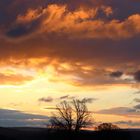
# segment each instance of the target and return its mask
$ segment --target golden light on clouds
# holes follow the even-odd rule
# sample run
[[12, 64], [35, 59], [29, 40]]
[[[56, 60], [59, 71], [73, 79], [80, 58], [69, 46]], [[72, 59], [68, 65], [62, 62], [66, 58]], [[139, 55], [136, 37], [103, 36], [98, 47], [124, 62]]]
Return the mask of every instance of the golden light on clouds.
[[21, 23], [22, 24], [30, 24], [31, 22], [35, 22], [36, 20], [40, 20], [40, 23], [38, 29], [35, 33], [44, 33], [59, 32], [60, 34], [64, 34], [69, 35], [73, 38], [107, 38], [116, 39], [129, 38], [134, 36], [140, 33], [140, 28], [139, 24], [140, 20], [140, 16], [139, 14], [135, 14], [131, 15], [127, 18], [122, 21], [115, 19], [113, 19], [110, 21], [105, 20], [101, 19], [97, 19], [98, 12], [101, 11], [107, 16], [109, 16], [113, 14], [113, 9], [109, 6], [101, 6], [93, 8], [94, 9], [81, 7], [79, 9], [72, 12], [68, 10], [67, 5], [63, 5], [51, 4], [53, 5], [48, 5], [48, 7], [44, 8], [39, 7], [38, 9], [29, 9], [25, 15], [22, 15], [18, 16], [17, 20], [17, 24]]

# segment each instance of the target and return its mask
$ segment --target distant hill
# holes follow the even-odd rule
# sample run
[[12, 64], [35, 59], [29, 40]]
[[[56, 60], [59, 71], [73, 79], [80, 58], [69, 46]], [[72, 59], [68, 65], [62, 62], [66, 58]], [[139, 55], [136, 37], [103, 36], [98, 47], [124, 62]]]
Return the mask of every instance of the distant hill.
[[43, 128], [28, 128], [22, 127], [24, 128], [0, 128], [0, 140], [140, 140], [140, 129], [130, 129], [126, 130], [108, 131], [104, 131], [100, 132], [94, 131], [81, 131], [78, 133], [70, 132], [72, 133], [70, 133], [66, 131], [53, 131], [49, 129]]

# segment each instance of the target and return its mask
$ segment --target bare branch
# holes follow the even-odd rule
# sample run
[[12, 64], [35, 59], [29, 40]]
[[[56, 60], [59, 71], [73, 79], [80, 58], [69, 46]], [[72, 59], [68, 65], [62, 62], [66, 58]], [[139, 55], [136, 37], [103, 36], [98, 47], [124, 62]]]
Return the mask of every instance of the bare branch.
[[60, 104], [56, 106], [57, 114], [58, 115], [54, 115], [50, 121], [54, 129], [55, 128], [59, 128], [63, 129], [72, 130], [78, 131], [82, 128], [92, 124], [91, 121], [90, 111], [89, 113], [86, 103], [90, 100], [86, 100], [86, 98], [85, 98], [81, 100], [77, 99], [73, 99], [72, 102], [68, 101], [70, 102], [64, 101], [60, 103]]

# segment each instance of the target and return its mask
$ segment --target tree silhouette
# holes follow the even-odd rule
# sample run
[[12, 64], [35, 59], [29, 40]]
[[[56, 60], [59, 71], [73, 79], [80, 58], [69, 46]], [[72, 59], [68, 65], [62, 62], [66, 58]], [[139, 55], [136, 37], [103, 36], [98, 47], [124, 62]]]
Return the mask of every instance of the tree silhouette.
[[101, 131], [112, 130], [116, 130], [120, 129], [118, 126], [111, 123], [103, 123], [101, 124], [95, 128], [97, 131]]
[[72, 104], [73, 104], [75, 110], [74, 110], [76, 115], [75, 124], [75, 131], [79, 131], [81, 128], [86, 127], [91, 124], [90, 112], [88, 111], [86, 103], [87, 103], [87, 100], [86, 99], [80, 100], [76, 100], [78, 99], [74, 100], [73, 100]]
[[55, 113], [53, 116], [50, 120], [51, 126], [54, 128], [58, 128], [70, 130], [72, 129], [72, 122], [73, 124], [72, 115], [72, 108], [68, 102], [64, 101], [62, 102], [58, 105], [56, 106], [57, 112], [58, 114], [56, 115]]
[[90, 125], [92, 125], [92, 120], [91, 113], [88, 111], [87, 104], [89, 101], [85, 98], [81, 100], [77, 99], [73, 99], [72, 101], [64, 101], [60, 103], [60, 104], [56, 106], [57, 113], [55, 115], [54, 113], [51, 119], [50, 118], [51, 127], [54, 128], [69, 130], [69, 131], [73, 130], [78, 131], [82, 128], [87, 127]]

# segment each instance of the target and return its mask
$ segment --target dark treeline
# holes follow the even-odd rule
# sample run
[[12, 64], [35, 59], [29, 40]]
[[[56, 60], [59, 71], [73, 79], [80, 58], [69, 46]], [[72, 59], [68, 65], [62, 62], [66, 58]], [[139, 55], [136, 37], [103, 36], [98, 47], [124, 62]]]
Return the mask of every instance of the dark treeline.
[[140, 131], [128, 130], [123, 130], [97, 131], [83, 131], [83, 130], [78, 132], [72, 131], [71, 132], [64, 130], [54, 130], [39, 128], [0, 128], [0, 140], [140, 140]]

